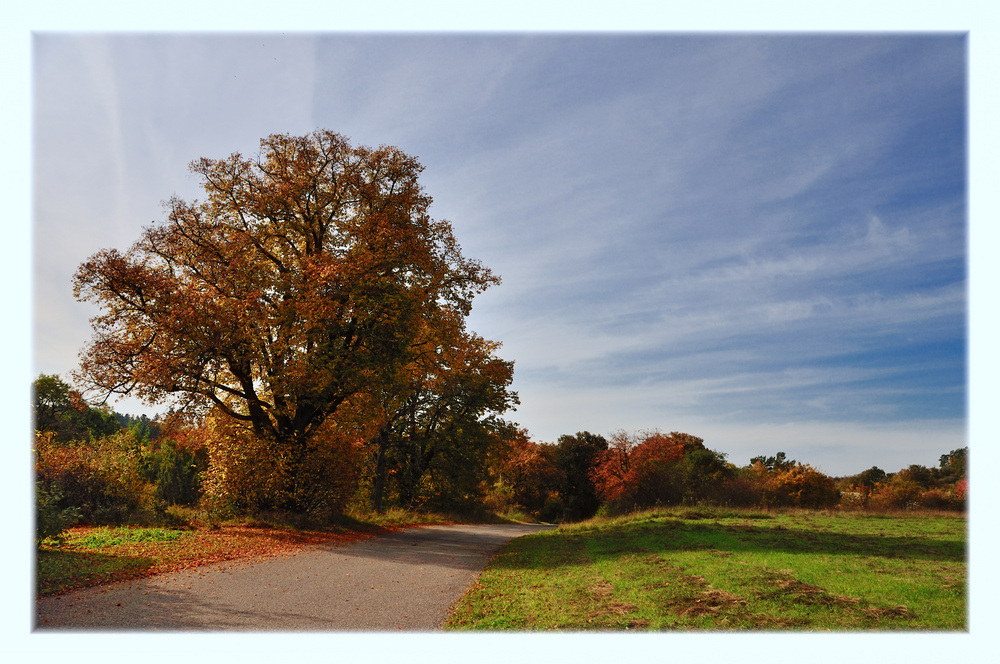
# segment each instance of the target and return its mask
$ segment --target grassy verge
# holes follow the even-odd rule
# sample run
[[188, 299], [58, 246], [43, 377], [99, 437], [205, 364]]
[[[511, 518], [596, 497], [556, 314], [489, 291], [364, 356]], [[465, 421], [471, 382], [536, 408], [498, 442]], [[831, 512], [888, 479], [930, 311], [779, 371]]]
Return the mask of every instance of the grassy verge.
[[809, 512], [761, 513], [725, 510], [677, 509], [653, 511], [617, 519], [595, 520], [513, 540], [490, 564], [480, 580], [453, 609], [446, 628], [477, 630], [967, 630], [966, 524], [964, 516], [944, 513], [885, 515]]
[[173, 528], [132, 526], [120, 527], [75, 527], [68, 530], [61, 542], [47, 541], [39, 549], [36, 556], [36, 592], [39, 597], [100, 584], [137, 578], [222, 561], [264, 558], [277, 555], [289, 555], [307, 546], [332, 542], [347, 543], [407, 526], [454, 522], [449, 515], [418, 513], [393, 509], [383, 514], [356, 514], [345, 517], [335, 525], [318, 526], [277, 514], [230, 520], [220, 524], [208, 520], [193, 510], [178, 510], [173, 519], [188, 525]]

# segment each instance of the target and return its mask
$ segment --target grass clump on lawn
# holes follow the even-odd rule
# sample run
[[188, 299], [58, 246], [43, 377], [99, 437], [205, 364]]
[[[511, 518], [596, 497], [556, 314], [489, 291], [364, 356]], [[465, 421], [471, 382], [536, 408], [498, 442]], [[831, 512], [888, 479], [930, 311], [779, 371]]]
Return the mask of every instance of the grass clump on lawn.
[[96, 549], [125, 544], [148, 542], [166, 542], [178, 539], [186, 534], [182, 531], [159, 528], [130, 528], [121, 527], [117, 528], [102, 528], [96, 529], [86, 536], [78, 541], [79, 548]]
[[966, 630], [966, 519], [952, 514], [893, 515], [875, 519], [867, 515], [798, 511], [765, 514], [709, 509], [656, 510], [626, 517], [593, 520], [513, 540], [490, 564], [477, 583], [454, 608], [446, 626], [450, 629], [563, 630]]

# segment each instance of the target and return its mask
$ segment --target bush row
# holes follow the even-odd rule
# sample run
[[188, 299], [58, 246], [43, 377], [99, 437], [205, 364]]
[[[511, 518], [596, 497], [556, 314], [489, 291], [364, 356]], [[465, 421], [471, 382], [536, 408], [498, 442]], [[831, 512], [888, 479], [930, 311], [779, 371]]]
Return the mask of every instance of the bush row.
[[200, 472], [204, 465], [204, 455], [178, 447], [175, 441], [167, 440], [151, 443], [137, 435], [136, 429], [123, 429], [113, 434], [95, 439], [60, 441], [52, 431], [35, 433], [34, 449], [37, 508], [36, 519], [36, 535], [42, 539], [54, 536], [71, 523], [109, 524], [140, 520], [163, 513], [168, 505], [193, 504], [200, 498]]
[[524, 433], [512, 446], [500, 470], [500, 479], [493, 491], [493, 505], [500, 509], [523, 509], [547, 521], [572, 520], [589, 517], [600, 509], [606, 513], [622, 513], [661, 505], [704, 504], [751, 507], [786, 507], [890, 510], [922, 508], [964, 510], [968, 483], [964, 477], [967, 448], [942, 456], [942, 469], [927, 469], [916, 465], [889, 475], [875, 468], [852, 478], [835, 479], [806, 464], [787, 459], [782, 452], [773, 457], [755, 457], [748, 466], [740, 467], [725, 461], [725, 455], [706, 448], [701, 438], [678, 432], [667, 434], [653, 430], [634, 432], [617, 431], [608, 439], [585, 432], [563, 437], [554, 445], [532, 443]]
[[[561, 437], [556, 444], [535, 444], [522, 429], [491, 449], [478, 488], [463, 488], [463, 505], [455, 503], [455, 491], [429, 484], [421, 490], [432, 500], [448, 498], [451, 510], [525, 513], [549, 522], [580, 520], [598, 512], [621, 513], [663, 505], [710, 504], [727, 506], [868, 509], [964, 509], [968, 487], [962, 449], [942, 457], [942, 472], [914, 466], [891, 475], [874, 468], [855, 477], [835, 480], [810, 466], [786, 459], [782, 452], [774, 457], [756, 457], [744, 468], [725, 461], [725, 455], [707, 448], [702, 439], [686, 433], [657, 431], [617, 432], [607, 438], [586, 432]], [[362, 471], [370, 464], [364, 445], [331, 425], [319, 432], [297, 458], [277, 453], [251, 432], [232, 420], [210, 417], [197, 425], [165, 426], [163, 435], [150, 442], [147, 430], [137, 426], [87, 440], [62, 440], [51, 431], [35, 434], [38, 540], [58, 535], [70, 523], [121, 523], [165, 516], [167, 505], [198, 505], [216, 514], [254, 514], [295, 505], [312, 519], [326, 520], [368, 500], [372, 487]]]

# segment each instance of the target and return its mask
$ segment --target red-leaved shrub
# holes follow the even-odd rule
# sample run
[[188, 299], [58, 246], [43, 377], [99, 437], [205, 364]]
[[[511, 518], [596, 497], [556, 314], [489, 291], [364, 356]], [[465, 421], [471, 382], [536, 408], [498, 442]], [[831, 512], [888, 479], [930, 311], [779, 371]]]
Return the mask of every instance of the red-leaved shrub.
[[593, 472], [593, 478], [598, 494], [602, 500], [618, 508], [647, 507], [659, 504], [671, 504], [679, 502], [684, 494], [679, 469], [676, 463], [684, 455], [684, 442], [656, 431], [632, 433], [621, 431], [611, 435], [608, 448], [600, 457]]

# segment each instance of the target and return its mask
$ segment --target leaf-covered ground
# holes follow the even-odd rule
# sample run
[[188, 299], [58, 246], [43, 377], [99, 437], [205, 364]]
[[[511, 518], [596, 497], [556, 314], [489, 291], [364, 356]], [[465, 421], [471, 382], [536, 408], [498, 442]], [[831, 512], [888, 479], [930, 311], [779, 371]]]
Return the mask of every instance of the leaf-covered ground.
[[46, 596], [103, 583], [139, 578], [207, 564], [238, 559], [257, 560], [279, 555], [290, 555], [308, 546], [333, 542], [348, 543], [393, 530], [396, 526], [366, 527], [333, 531], [284, 529], [264, 526], [230, 525], [213, 529], [191, 530], [147, 528], [78, 527], [70, 529], [61, 545], [47, 544], [39, 549], [36, 560], [37, 596]]

